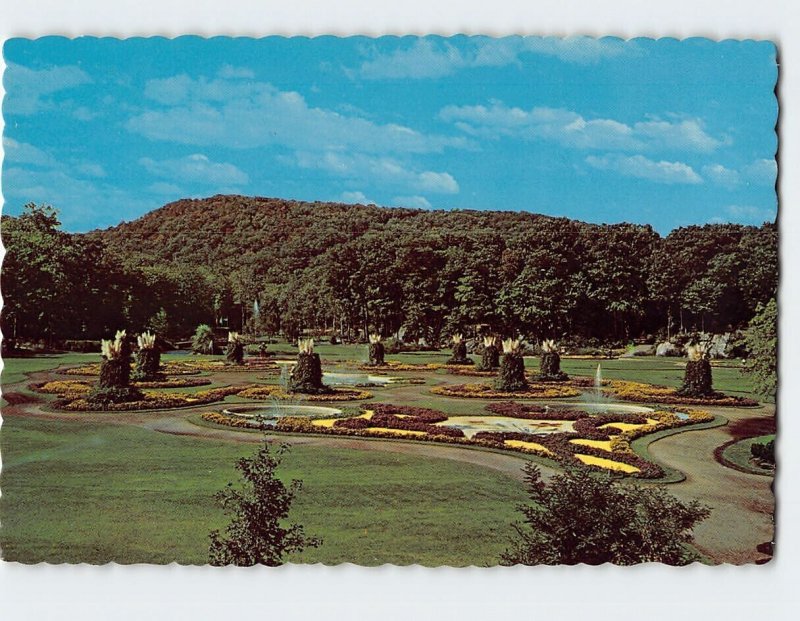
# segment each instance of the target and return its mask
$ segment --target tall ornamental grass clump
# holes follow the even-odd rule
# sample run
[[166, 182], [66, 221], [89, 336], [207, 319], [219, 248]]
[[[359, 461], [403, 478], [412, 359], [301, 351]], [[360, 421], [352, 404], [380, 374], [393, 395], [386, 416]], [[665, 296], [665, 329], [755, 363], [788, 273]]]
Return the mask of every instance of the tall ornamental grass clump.
[[564, 381], [568, 379], [568, 375], [561, 370], [560, 365], [561, 360], [557, 345], [553, 339], [548, 339], [543, 341], [541, 345], [542, 353], [540, 363], [539, 379], [543, 381]]
[[369, 346], [368, 350], [369, 362], [368, 361], [369, 366], [385, 366], [385, 345], [381, 342], [382, 338], [380, 334], [369, 334]]
[[452, 345], [452, 357], [447, 362], [447, 364], [454, 365], [472, 365], [473, 361], [467, 356], [467, 350], [465, 341], [463, 339], [463, 334], [457, 333], [452, 336], [453, 347]]
[[135, 366], [132, 377], [137, 381], [152, 381], [158, 379], [160, 368], [160, 350], [157, 344], [156, 335], [150, 332], [145, 332], [137, 338], [138, 349], [135, 359]]
[[229, 364], [242, 365], [244, 361], [244, 345], [241, 337], [239, 333], [233, 331], [228, 333], [228, 343], [226, 351], [226, 359]]
[[332, 392], [330, 388], [324, 385], [322, 379], [323, 375], [320, 357], [314, 350], [314, 338], [302, 339], [298, 339], [298, 358], [297, 363], [292, 370], [289, 382], [289, 391], [306, 394], [320, 394]]
[[134, 387], [130, 386], [131, 368], [131, 349], [125, 330], [117, 331], [114, 340], [101, 340], [101, 348], [102, 358], [98, 383], [86, 397], [89, 402], [104, 404], [138, 400], [142, 398], [142, 393]]
[[521, 341], [517, 339], [507, 339], [502, 342], [503, 354], [500, 364], [500, 368], [498, 377], [495, 383], [495, 388], [500, 391], [509, 392], [525, 391], [529, 385], [525, 373], [524, 361], [521, 350]]

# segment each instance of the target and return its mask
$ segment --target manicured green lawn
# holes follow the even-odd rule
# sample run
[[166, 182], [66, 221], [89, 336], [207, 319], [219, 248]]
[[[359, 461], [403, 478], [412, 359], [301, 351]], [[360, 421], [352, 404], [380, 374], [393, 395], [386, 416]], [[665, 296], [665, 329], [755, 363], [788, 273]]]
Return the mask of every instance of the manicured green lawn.
[[[0, 544], [7, 561], [159, 563], [205, 563], [209, 530], [223, 526], [226, 520], [210, 496], [236, 477], [233, 464], [238, 457], [253, 453], [255, 446], [161, 434], [133, 427], [7, 418], [0, 434], [0, 447], [3, 457]], [[307, 532], [324, 538], [324, 545], [290, 559], [305, 562], [378, 564], [418, 562], [429, 565], [494, 565], [512, 533], [510, 525], [518, 517], [514, 506], [525, 498], [522, 484], [494, 471], [446, 460], [371, 451], [297, 447], [285, 459], [282, 475], [306, 481], [296, 504], [292, 517], [306, 526]]]
[[765, 444], [775, 439], [775, 434], [766, 435], [744, 439], [727, 446], [722, 453], [722, 457], [727, 460], [738, 466], [746, 471], [763, 474], [773, 474], [770, 470], [760, 468], [755, 462], [751, 461], [751, 446], [754, 444]]
[[[0, 434], [3, 470], [0, 476], [0, 542], [5, 560], [29, 562], [108, 562], [205, 563], [210, 529], [223, 527], [225, 518], [211, 496], [236, 476], [234, 460], [255, 450], [253, 445], [162, 434], [131, 426], [57, 421], [7, 416]], [[305, 562], [379, 564], [494, 565], [513, 533], [510, 524], [519, 517], [514, 506], [525, 499], [522, 484], [492, 470], [446, 460], [383, 452], [296, 446], [286, 458], [282, 475], [306, 481], [292, 516], [325, 542], [321, 548], [302, 553], [290, 560]], [[684, 377], [680, 359], [648, 357], [601, 361], [603, 377], [678, 386]], [[375, 400], [391, 395], [401, 403], [431, 407], [451, 413], [483, 412], [481, 401], [449, 399], [430, 394], [430, 385], [444, 378], [437, 373], [426, 373], [427, 385], [375, 390]], [[6, 384], [23, 380], [25, 374], [67, 364], [83, 364], [99, 361], [98, 353], [7, 359], [1, 381]], [[734, 394], [753, 397], [750, 383], [730, 361], [713, 369], [715, 388]], [[341, 362], [365, 359], [365, 346], [319, 346], [324, 361]], [[561, 367], [570, 374], [594, 376], [598, 361], [564, 360]], [[446, 361], [448, 352], [386, 356], [390, 360], [419, 363]], [[490, 378], [463, 377], [463, 382], [490, 382]], [[241, 374], [237, 382], [252, 381], [258, 374]], [[527, 366], [537, 368], [537, 359], [526, 359]], [[291, 350], [290, 345], [280, 344], [270, 349]]]
[[18, 382], [24, 379], [26, 374], [55, 368], [62, 365], [73, 364], [86, 364], [100, 361], [100, 354], [69, 353], [71, 354], [43, 355], [27, 358], [3, 358], [2, 385]]

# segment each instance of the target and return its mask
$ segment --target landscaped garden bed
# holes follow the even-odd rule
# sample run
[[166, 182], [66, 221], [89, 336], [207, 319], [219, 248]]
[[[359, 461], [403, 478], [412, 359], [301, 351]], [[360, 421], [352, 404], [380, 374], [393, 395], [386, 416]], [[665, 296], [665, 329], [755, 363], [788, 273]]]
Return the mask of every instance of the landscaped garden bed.
[[52, 403], [54, 408], [67, 411], [131, 411], [168, 409], [204, 405], [224, 400], [228, 396], [237, 395], [251, 385], [238, 385], [211, 389], [192, 393], [164, 392], [152, 390], [143, 390], [141, 399], [126, 401], [115, 403], [93, 401], [81, 396], [66, 394]]
[[[615, 472], [640, 478], [661, 478], [665, 473], [659, 466], [636, 454], [630, 446], [632, 440], [653, 432], [712, 421], [714, 416], [702, 411], [688, 411], [680, 414], [666, 410], [643, 413], [613, 412], [594, 414], [575, 409], [504, 402], [491, 404], [486, 407], [488, 415], [454, 417], [437, 410], [381, 403], [362, 406], [362, 414], [327, 418], [288, 416], [281, 418], [270, 429], [278, 432], [323, 434], [441, 442], [520, 452], [550, 459], [565, 465]], [[264, 427], [256, 420], [245, 420], [239, 416], [217, 412], [202, 415], [204, 421], [233, 427], [258, 429]]]
[[743, 397], [727, 395], [720, 392], [716, 392], [710, 395], [701, 397], [684, 395], [679, 394], [678, 389], [630, 381], [612, 380], [608, 389], [603, 391], [608, 395], [621, 400], [643, 403], [656, 403], [670, 405], [690, 405], [736, 407], [754, 407], [760, 404], [756, 401]]
[[321, 401], [325, 402], [363, 400], [372, 398], [374, 394], [365, 390], [354, 388], [332, 388], [327, 392], [316, 394], [309, 394], [286, 391], [283, 387], [275, 385], [258, 385], [245, 389], [237, 395], [242, 398], [270, 400], [274, 399], [281, 400], [292, 400]]
[[530, 383], [526, 389], [518, 391], [501, 391], [488, 384], [454, 384], [434, 387], [430, 390], [435, 394], [452, 397], [490, 399], [546, 399], [575, 397], [581, 394], [578, 390], [562, 383]]
[[[247, 358], [242, 365], [232, 364], [222, 360], [197, 360], [173, 361], [161, 362], [160, 372], [165, 375], [195, 375], [202, 372], [251, 372], [255, 371], [275, 375], [280, 374], [280, 367], [270, 360]], [[100, 363], [93, 363], [65, 369], [59, 372], [68, 375], [100, 376]]]

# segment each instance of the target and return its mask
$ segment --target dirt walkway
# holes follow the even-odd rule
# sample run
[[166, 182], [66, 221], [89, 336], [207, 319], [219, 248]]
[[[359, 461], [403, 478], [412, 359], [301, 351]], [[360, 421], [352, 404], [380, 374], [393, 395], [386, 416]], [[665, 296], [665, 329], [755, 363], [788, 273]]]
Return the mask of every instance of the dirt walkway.
[[737, 423], [758, 418], [767, 422], [775, 416], [772, 407], [758, 410], [719, 408], [712, 413], [723, 415], [731, 421], [731, 425], [672, 435], [652, 443], [649, 447], [650, 455], [661, 463], [681, 471], [687, 476], [683, 482], [669, 486], [669, 491], [684, 501], [696, 500], [712, 509], [710, 517], [694, 529], [697, 547], [710, 557], [721, 563], [742, 564], [764, 559], [765, 555], [756, 550], [757, 545], [773, 540], [774, 534], [773, 518], [774, 508], [774, 497], [771, 490], [772, 477], [745, 473], [728, 468], [714, 460], [714, 449], [733, 438]]

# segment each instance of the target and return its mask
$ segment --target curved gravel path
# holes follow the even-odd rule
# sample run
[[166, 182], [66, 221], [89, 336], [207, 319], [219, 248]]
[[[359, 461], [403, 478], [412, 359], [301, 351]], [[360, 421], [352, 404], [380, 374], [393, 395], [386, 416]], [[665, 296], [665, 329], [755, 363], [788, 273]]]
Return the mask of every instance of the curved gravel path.
[[669, 491], [684, 501], [696, 500], [712, 509], [710, 517], [695, 528], [695, 537], [698, 548], [717, 562], [739, 564], [762, 560], [767, 557], [756, 550], [756, 546], [774, 539], [774, 496], [772, 492], [772, 477], [741, 472], [724, 466], [715, 460], [713, 450], [732, 439], [732, 423], [754, 419], [774, 418], [774, 407], [759, 409], [714, 408], [709, 411], [727, 417], [731, 423], [724, 426], [676, 434], [653, 442], [648, 448], [652, 457], [663, 464], [681, 471], [687, 478], [682, 482], [669, 486]]

